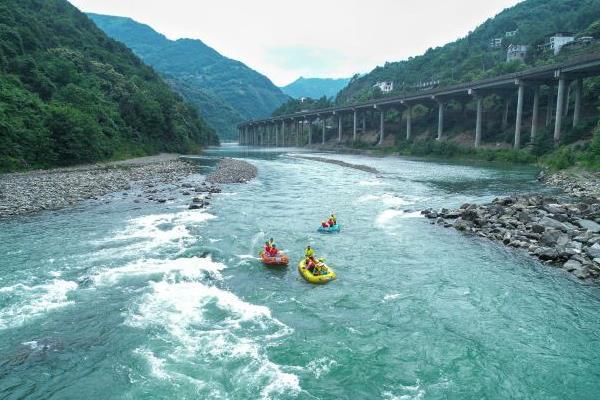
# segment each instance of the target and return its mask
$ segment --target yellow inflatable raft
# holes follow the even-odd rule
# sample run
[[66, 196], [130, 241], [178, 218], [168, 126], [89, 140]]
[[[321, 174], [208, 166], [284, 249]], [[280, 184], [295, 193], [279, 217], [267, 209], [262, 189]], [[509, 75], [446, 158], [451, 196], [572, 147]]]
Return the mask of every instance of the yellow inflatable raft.
[[327, 273], [320, 275], [313, 275], [306, 267], [306, 260], [304, 259], [299, 262], [298, 266], [298, 270], [300, 274], [304, 279], [310, 283], [317, 284], [325, 284], [335, 279], [336, 279], [336, 275], [334, 271], [330, 268], [326, 266], [322, 267]]

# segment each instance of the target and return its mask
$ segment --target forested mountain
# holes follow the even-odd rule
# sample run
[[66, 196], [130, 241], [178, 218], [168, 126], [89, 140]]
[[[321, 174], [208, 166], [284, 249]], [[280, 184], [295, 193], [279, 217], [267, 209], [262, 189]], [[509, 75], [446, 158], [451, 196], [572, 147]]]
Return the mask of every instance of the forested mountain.
[[[425, 54], [403, 61], [387, 63], [381, 67], [377, 67], [370, 73], [361, 77], [356, 76], [337, 98], [337, 103], [341, 104], [381, 96], [380, 92], [372, 85], [382, 81], [394, 81], [394, 95], [418, 90], [419, 83], [438, 81], [440, 86], [444, 86], [512, 72], [529, 66], [518, 62], [506, 63], [507, 47], [512, 44], [529, 45], [531, 50], [526, 61], [530, 65], [551, 62], [553, 57], [538, 49], [538, 45], [545, 43], [549, 36], [557, 32], [584, 32], [596, 21], [600, 18], [600, 0], [526, 0], [488, 20], [465, 37], [441, 47], [429, 49]], [[502, 39], [501, 47], [495, 48], [490, 47], [490, 41], [496, 38]]]
[[237, 138], [236, 124], [244, 120], [266, 117], [289, 98], [267, 78], [238, 61], [226, 58], [199, 40], [183, 39], [172, 41], [148, 26], [127, 18], [89, 14], [99, 27], [112, 37], [124, 43], [145, 61], [165, 76], [175, 89], [194, 104], [211, 125], [215, 127], [221, 138], [226, 139]]
[[0, 3], [0, 170], [12, 170], [24, 168], [74, 164], [112, 158], [155, 153], [161, 151], [188, 152], [197, 150], [202, 146], [218, 140], [211, 129], [199, 118], [193, 108], [182, 101], [152, 69], [146, 66], [125, 46], [109, 38], [82, 13], [65, 0], [5, 0]]
[[339, 91], [345, 87], [349, 83], [350, 79], [305, 78], [301, 77], [300, 78], [286, 86], [282, 87], [283, 92], [293, 98], [298, 99], [304, 97], [316, 99], [320, 98], [324, 96], [328, 98], [335, 98]]

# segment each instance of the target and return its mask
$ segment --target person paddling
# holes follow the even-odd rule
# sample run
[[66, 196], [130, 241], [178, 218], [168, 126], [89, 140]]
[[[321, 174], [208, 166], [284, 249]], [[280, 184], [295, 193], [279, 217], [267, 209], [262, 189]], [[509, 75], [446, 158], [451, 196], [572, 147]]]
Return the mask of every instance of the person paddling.
[[308, 245], [305, 251], [305, 257], [310, 258], [314, 258], [314, 249], [312, 249], [310, 245]]

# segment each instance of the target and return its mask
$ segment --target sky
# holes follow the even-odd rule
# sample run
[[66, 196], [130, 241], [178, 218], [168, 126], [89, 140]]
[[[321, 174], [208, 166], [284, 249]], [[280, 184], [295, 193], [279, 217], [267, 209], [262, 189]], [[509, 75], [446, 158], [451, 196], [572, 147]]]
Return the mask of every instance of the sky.
[[186, 38], [199, 39], [227, 57], [239, 60], [267, 76], [277, 85], [283, 86], [300, 77], [345, 78], [358, 73], [365, 73], [388, 61], [397, 61], [424, 53], [428, 48], [442, 45], [464, 36], [486, 20], [506, 8], [516, 4], [521, 0], [304, 0], [300, 1], [282, 0], [68, 0], [82, 11], [130, 17], [151, 27], [171, 39]]

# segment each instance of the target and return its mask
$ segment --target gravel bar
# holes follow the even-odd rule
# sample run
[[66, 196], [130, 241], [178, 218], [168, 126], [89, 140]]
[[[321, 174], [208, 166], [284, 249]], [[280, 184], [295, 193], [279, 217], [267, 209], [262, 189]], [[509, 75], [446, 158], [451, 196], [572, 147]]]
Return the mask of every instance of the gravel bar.
[[366, 172], [377, 174], [380, 172], [376, 169], [365, 165], [355, 164], [348, 163], [340, 160], [331, 159], [320, 157], [296, 156], [294, 157], [309, 160], [327, 163], [333, 164], [344, 167], [360, 170]]
[[88, 199], [96, 199], [109, 193], [132, 189], [131, 184], [149, 185], [172, 184], [188, 176], [198, 172], [197, 167], [192, 164], [177, 160], [178, 155], [164, 154], [159, 156], [145, 157], [123, 161], [49, 170], [39, 170], [21, 173], [13, 173], [0, 175], [0, 219], [18, 215], [28, 214], [45, 210], [58, 210]]
[[215, 171], [207, 176], [207, 181], [211, 183], [225, 184], [238, 183], [245, 183], [253, 179], [257, 176], [257, 168], [253, 165], [245, 161], [227, 158], [220, 160]]

